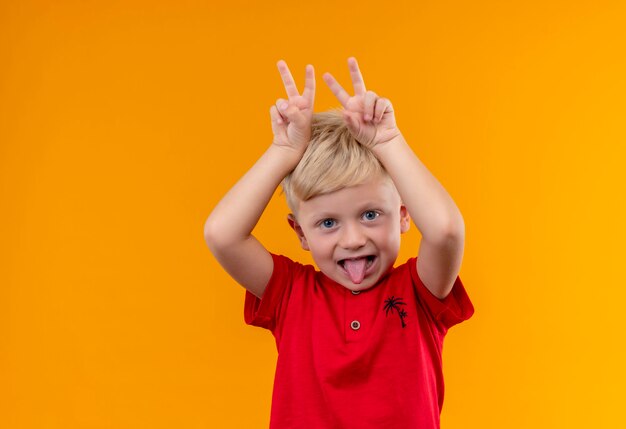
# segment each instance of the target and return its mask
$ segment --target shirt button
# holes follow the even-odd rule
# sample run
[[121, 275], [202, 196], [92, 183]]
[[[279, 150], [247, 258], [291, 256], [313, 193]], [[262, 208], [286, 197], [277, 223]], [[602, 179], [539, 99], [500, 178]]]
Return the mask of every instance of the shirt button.
[[351, 292], [353, 295], [357, 295], [360, 294], [360, 291], [353, 291], [355, 290], [351, 291]]
[[351, 328], [356, 331], [359, 330], [361, 325], [359, 321], [355, 320], [351, 322]]

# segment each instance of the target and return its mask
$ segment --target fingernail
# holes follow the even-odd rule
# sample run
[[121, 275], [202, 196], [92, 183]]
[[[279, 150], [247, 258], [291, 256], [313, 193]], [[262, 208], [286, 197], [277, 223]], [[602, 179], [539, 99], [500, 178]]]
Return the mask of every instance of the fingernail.
[[282, 110], [286, 110], [288, 108], [288, 104], [287, 103], [283, 103], [280, 105], [280, 109]]

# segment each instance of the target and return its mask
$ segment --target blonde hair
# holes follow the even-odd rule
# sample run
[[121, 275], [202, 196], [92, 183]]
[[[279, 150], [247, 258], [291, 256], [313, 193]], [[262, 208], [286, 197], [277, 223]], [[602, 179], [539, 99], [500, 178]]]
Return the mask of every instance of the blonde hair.
[[347, 187], [359, 185], [370, 179], [380, 177], [389, 177], [381, 163], [369, 149], [362, 145], [352, 136], [345, 123], [340, 109], [333, 109], [328, 111], [313, 114], [311, 140], [302, 158], [294, 170], [283, 179], [282, 188], [291, 212], [296, 213], [298, 201], [306, 201], [316, 196], [332, 192]]

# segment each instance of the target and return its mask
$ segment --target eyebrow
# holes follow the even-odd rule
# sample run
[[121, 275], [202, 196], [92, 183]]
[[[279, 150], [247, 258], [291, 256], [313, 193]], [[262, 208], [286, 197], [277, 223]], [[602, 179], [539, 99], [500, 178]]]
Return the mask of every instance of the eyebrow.
[[322, 220], [331, 218], [334, 219], [338, 217], [337, 214], [330, 212], [321, 212], [323, 213], [312, 214], [310, 218], [310, 221], [314, 223], [318, 222]]
[[[377, 204], [371, 201], [369, 201], [357, 206], [355, 206], [358, 213], [361, 213], [365, 211], [372, 210], [387, 211], [382, 209], [382, 204], [379, 203]], [[322, 211], [322, 212], [314, 214], [312, 216], [313, 221], [321, 220], [329, 218], [337, 218], [338, 216], [337, 212], [327, 211]]]

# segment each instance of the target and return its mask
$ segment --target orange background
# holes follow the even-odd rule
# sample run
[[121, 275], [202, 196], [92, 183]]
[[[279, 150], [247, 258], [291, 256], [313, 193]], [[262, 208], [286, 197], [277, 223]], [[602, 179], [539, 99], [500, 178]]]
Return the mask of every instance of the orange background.
[[[217, 264], [203, 242], [203, 223], [217, 201], [272, 142], [268, 107], [285, 95], [275, 63], [285, 58], [301, 88], [306, 63], [313, 63], [318, 76], [317, 112], [338, 105], [320, 77], [327, 70], [349, 87], [346, 58], [357, 57], [368, 87], [393, 101], [399, 126], [417, 154], [451, 194], [464, 215], [467, 237], [461, 276], [477, 309], [473, 319], [450, 330], [443, 353], [447, 392], [442, 416], [443, 428], [626, 428], [622, 389], [626, 385], [623, 317], [626, 292], [622, 273], [625, 233], [626, 54], [626, 5], [620, 1], [448, 1], [352, 2], [66, 1], [15, 1], [0, 3], [0, 428], [267, 428], [276, 353], [272, 334], [243, 324], [243, 292]], [[277, 194], [256, 232], [270, 250], [310, 262], [287, 227], [285, 202]], [[415, 227], [404, 240], [400, 261], [416, 253], [420, 237]]]

